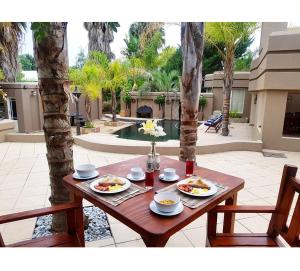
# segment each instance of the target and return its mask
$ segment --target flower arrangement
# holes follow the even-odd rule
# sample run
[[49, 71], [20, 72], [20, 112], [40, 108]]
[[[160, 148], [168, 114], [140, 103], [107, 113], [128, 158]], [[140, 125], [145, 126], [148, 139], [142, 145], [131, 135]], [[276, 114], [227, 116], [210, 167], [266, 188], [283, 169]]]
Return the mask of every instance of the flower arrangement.
[[144, 134], [148, 134], [152, 136], [157, 137], [165, 136], [166, 134], [163, 129], [163, 127], [158, 125], [157, 122], [159, 121], [155, 120], [148, 120], [140, 125], [143, 126], [138, 129], [139, 131], [143, 131]]
[[147, 166], [147, 170], [151, 170], [151, 169], [155, 170], [159, 170], [160, 168], [160, 159], [159, 155], [156, 151], [155, 146], [156, 145], [155, 138], [163, 136], [167, 135], [166, 134], [163, 129], [163, 127], [158, 125], [157, 122], [159, 121], [155, 120], [147, 120], [146, 122], [142, 123], [140, 128], [137, 130], [141, 131], [145, 134], [147, 134], [153, 137], [152, 139], [151, 146], [150, 155], [150, 159], [149, 161], [149, 156], [148, 154]]

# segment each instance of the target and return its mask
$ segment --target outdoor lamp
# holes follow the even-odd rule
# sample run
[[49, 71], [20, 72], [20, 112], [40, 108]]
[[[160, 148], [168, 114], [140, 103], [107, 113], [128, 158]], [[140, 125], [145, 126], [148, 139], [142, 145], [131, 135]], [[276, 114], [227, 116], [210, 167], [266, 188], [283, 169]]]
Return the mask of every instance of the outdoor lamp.
[[82, 93], [80, 91], [77, 87], [76, 85], [75, 88], [75, 89], [73, 93], [72, 93], [75, 97], [79, 99], [79, 97], [80, 97]]
[[75, 88], [75, 89], [73, 93], [72, 94], [77, 98], [76, 101], [76, 134], [79, 135], [80, 135], [80, 129], [79, 112], [79, 99], [82, 93], [81, 93], [77, 87], [76, 85]]

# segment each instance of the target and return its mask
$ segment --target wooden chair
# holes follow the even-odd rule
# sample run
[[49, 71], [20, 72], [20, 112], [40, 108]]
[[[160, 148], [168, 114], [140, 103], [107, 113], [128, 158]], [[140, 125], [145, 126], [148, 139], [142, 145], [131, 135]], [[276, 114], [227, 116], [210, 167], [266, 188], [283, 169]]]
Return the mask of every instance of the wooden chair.
[[[84, 237], [83, 214], [82, 205], [78, 203], [66, 203], [68, 204], [63, 204], [46, 208], [39, 209], [11, 214], [0, 216], [0, 224], [2, 224], [17, 221], [31, 218], [45, 215], [58, 213], [62, 212], [66, 212], [67, 216], [68, 231], [61, 233], [56, 233], [50, 236], [38, 238], [36, 239], [23, 241], [9, 245], [8, 247], [84, 247]], [[5, 247], [5, 245], [2, 237], [0, 233], [0, 247]]]
[[[284, 168], [276, 206], [218, 206], [208, 213], [207, 238], [206, 245], [213, 247], [234, 247], [239, 246], [274, 247], [285, 246], [278, 237], [281, 236], [287, 243], [290, 247], [299, 247], [300, 245], [299, 237], [300, 231], [300, 180], [295, 177], [297, 172], [297, 167], [293, 166], [285, 165]], [[253, 233], [245, 234], [235, 234], [230, 232], [220, 233], [216, 233], [217, 214], [219, 213], [272, 213], [272, 214], [268, 229], [266, 234], [257, 234]], [[287, 226], [287, 222], [294, 196], [298, 196], [295, 208], [290, 222]]]

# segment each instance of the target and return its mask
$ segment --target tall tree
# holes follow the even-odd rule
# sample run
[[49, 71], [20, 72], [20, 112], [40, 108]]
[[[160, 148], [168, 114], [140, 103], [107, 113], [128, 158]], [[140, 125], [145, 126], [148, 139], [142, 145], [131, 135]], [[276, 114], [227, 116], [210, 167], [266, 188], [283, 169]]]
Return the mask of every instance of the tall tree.
[[181, 93], [181, 115], [180, 138], [180, 149], [179, 160], [185, 161], [188, 159], [195, 159], [197, 136], [197, 128], [198, 118], [199, 100], [201, 88], [202, 72], [202, 62], [204, 42], [203, 34], [204, 34], [204, 22], [185, 22], [181, 24], [181, 38], [183, 61], [182, 79], [181, 82], [182, 86]]
[[80, 48], [80, 49], [76, 57], [76, 59], [75, 68], [80, 69], [82, 68], [84, 64], [87, 59], [84, 52], [83, 48]]
[[[218, 49], [213, 45], [207, 42], [204, 47], [203, 60], [203, 76], [207, 75], [205, 74], [210, 74], [216, 71], [220, 71], [223, 70], [223, 66], [224, 62], [222, 56], [218, 53]], [[236, 61], [237, 61], [242, 58], [243, 58], [249, 47], [253, 42], [253, 37], [248, 36], [238, 42], [236, 46], [234, 54], [235, 56]], [[224, 49], [224, 44], [225, 43], [221, 42], [217, 45], [218, 48], [222, 48], [223, 51]]]
[[[67, 188], [63, 185], [62, 178], [67, 175], [73, 173], [73, 152], [72, 148], [73, 142], [69, 117], [68, 95], [69, 91], [68, 70], [67, 33], [67, 23], [52, 23], [32, 23], [32, 28], [34, 35], [34, 53], [37, 66], [39, 82], [39, 89], [42, 102], [44, 123], [43, 127], [47, 150], [47, 157], [50, 173], [51, 195], [49, 199], [52, 205], [64, 203], [70, 201], [70, 196]], [[63, 231], [67, 227], [65, 214], [58, 214], [53, 217], [52, 227], [54, 231]]]
[[22, 70], [27, 71], [37, 70], [36, 69], [36, 64], [33, 56], [29, 54], [24, 54], [19, 56], [19, 61], [21, 65], [22, 69]]
[[[235, 56], [235, 52], [238, 44], [253, 34], [258, 24], [251, 22], [217, 22], [215, 23], [206, 23], [206, 39], [211, 45], [215, 47], [222, 58], [224, 63], [223, 91], [223, 111], [222, 134], [224, 136], [229, 136], [229, 120], [230, 100], [233, 81], [234, 66]], [[222, 47], [218, 46], [222, 43]]]
[[[85, 21], [84, 26], [88, 32], [88, 36], [89, 42], [88, 47], [89, 55], [90, 55], [94, 52], [98, 52], [105, 53], [107, 57], [110, 61], [115, 57], [111, 50], [110, 45], [110, 44], [114, 39], [114, 32], [117, 32], [117, 28], [120, 26], [118, 22], [86, 22]], [[85, 98], [85, 104], [86, 108], [91, 108], [91, 103], [90, 99], [88, 95], [86, 95]]]
[[97, 51], [104, 52], [107, 56], [110, 61], [114, 58], [114, 54], [112, 52], [110, 47], [110, 43], [114, 40], [114, 32], [117, 32], [117, 28], [119, 27], [119, 23], [115, 22], [86, 22], [85, 21], [84, 26], [88, 32], [88, 36], [89, 42], [88, 47], [89, 53], [93, 51]]
[[15, 82], [18, 70], [18, 44], [22, 36], [22, 35], [26, 28], [26, 23], [22, 22], [1, 22], [0, 25], [0, 68], [3, 72], [5, 77], [5, 81], [11, 82]]
[[117, 119], [116, 116], [116, 112], [117, 102], [116, 93], [117, 89], [121, 89], [126, 86], [128, 74], [130, 73], [129, 68], [127, 65], [118, 60], [114, 60], [113, 62], [109, 63], [109, 65], [105, 70], [105, 74], [101, 83], [103, 89], [111, 91], [112, 99], [112, 120], [114, 123]]

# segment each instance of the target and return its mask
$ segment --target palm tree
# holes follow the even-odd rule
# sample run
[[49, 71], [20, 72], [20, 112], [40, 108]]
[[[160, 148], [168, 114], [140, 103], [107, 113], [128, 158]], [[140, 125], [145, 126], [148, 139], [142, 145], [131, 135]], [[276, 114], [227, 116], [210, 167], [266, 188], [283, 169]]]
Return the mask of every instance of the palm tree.
[[239, 43], [244, 40], [248, 39], [254, 32], [257, 26], [257, 23], [249, 22], [216, 22], [212, 23], [206, 23], [206, 39], [209, 43], [215, 47], [222, 58], [224, 63], [223, 91], [223, 111], [222, 134], [224, 136], [229, 136], [229, 122], [230, 100], [233, 81], [234, 65], [235, 56], [235, 52]]
[[[118, 22], [85, 22], [84, 25], [85, 28], [88, 32], [88, 37], [89, 41], [88, 46], [89, 56], [94, 52], [98, 52], [105, 53], [110, 62], [115, 57], [111, 50], [110, 45], [111, 41], [112, 43], [114, 39], [114, 32], [117, 32], [117, 28], [120, 26]], [[85, 97], [85, 107], [87, 108], [91, 108], [91, 103], [90, 98], [87, 94]]]
[[197, 131], [199, 100], [202, 76], [202, 60], [204, 44], [203, 34], [204, 32], [204, 22], [188, 22], [186, 23], [181, 23], [181, 38], [183, 58], [183, 68], [181, 82], [181, 114], [180, 137], [180, 149], [179, 160], [185, 161], [188, 159], [195, 159], [195, 155], [197, 138]]
[[117, 32], [117, 28], [120, 26], [119, 23], [115, 22], [85, 22], [84, 25], [85, 28], [88, 32], [89, 43], [88, 46], [89, 53], [93, 51], [97, 51], [104, 52], [107, 56], [110, 61], [114, 58], [114, 54], [111, 51], [110, 44], [114, 39], [114, 34], [112, 33]]
[[[72, 151], [73, 140], [69, 118], [68, 93], [69, 84], [68, 77], [68, 62], [67, 39], [67, 23], [32, 23], [32, 28], [34, 35], [34, 53], [37, 66], [39, 82], [39, 89], [42, 101], [44, 121], [43, 129], [44, 131], [47, 150], [47, 156], [49, 168], [51, 191], [51, 195], [49, 199], [52, 205], [64, 203], [70, 200], [69, 192], [62, 182], [63, 177], [73, 172], [73, 149]], [[53, 217], [52, 227], [54, 231], [63, 231], [67, 228], [65, 214], [58, 214]]]
[[4, 74], [5, 78], [4, 80], [10, 82], [15, 82], [18, 69], [18, 48], [19, 42], [22, 37], [23, 33], [26, 29], [26, 23], [22, 22], [1, 22], [0, 25], [0, 70], [2, 70]]
[[118, 60], [116, 60], [108, 64], [110, 65], [105, 70], [104, 68], [105, 72], [105, 76], [104, 74], [101, 84], [103, 89], [105, 89], [111, 91], [112, 95], [112, 121], [116, 123], [116, 108], [117, 104], [116, 95], [116, 90], [124, 87], [127, 81], [127, 77], [130, 72], [128, 69], [128, 65], [125, 64]]
[[176, 87], [177, 89], [179, 84], [178, 77], [178, 72], [174, 70], [168, 73], [165, 71], [156, 71], [152, 73], [154, 83], [158, 86], [159, 91], [162, 91], [167, 93], [167, 102], [169, 102], [169, 92], [172, 91], [176, 90]]
[[85, 62], [82, 68], [71, 68], [69, 72], [69, 77], [72, 82], [71, 88], [74, 89], [76, 85], [85, 95], [85, 108], [88, 122], [92, 122], [91, 109], [91, 105], [90, 101], [98, 98], [101, 94], [101, 83], [105, 74], [105, 69], [108, 68], [109, 61], [108, 60], [105, 53], [103, 53], [96, 51], [90, 52], [89, 58]]

